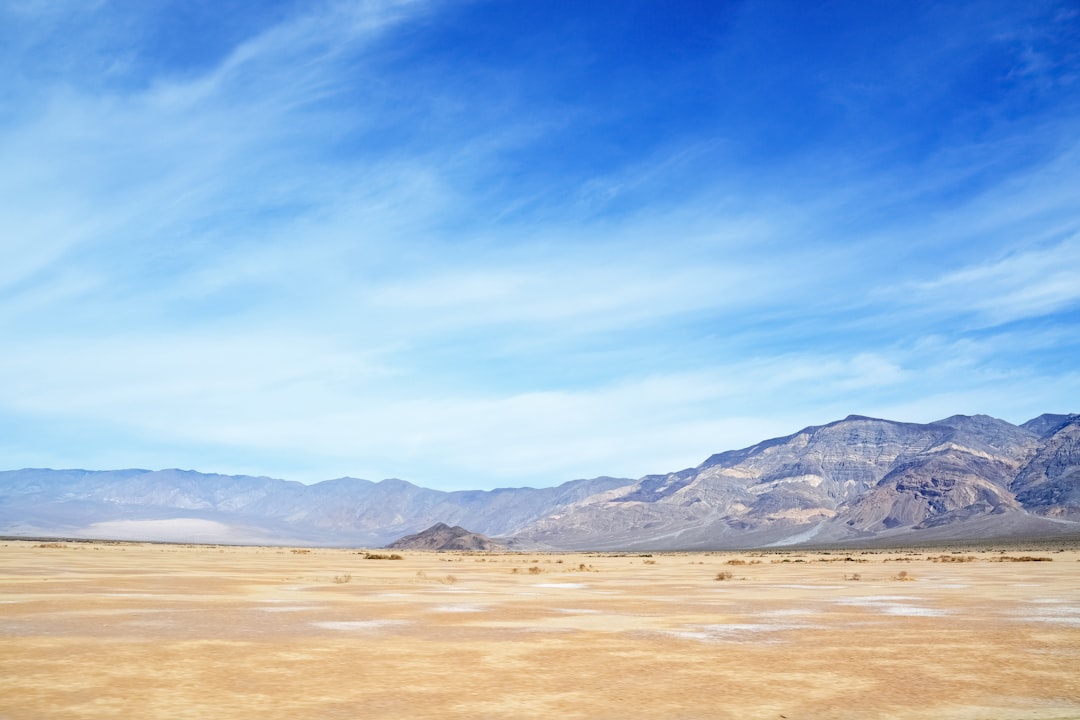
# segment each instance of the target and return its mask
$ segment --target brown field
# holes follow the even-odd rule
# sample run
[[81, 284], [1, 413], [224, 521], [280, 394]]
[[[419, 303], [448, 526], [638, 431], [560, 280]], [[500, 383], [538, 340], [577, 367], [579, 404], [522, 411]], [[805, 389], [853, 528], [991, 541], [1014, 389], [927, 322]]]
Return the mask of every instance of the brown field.
[[[8, 541], [0, 544], [0, 718], [249, 718], [270, 719], [339, 718], [1080, 718], [1080, 552], [1073, 548], [912, 550], [627, 554], [485, 554], [403, 552], [403, 560], [371, 559], [354, 550]], [[1002, 561], [1028, 556], [1051, 561]]]

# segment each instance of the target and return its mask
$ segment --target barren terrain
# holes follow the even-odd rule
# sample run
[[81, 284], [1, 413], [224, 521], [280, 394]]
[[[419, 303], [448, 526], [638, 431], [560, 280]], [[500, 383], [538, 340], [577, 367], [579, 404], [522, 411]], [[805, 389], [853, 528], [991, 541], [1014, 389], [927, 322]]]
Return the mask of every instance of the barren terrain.
[[632, 554], [492, 554], [401, 552], [403, 559], [372, 558], [390, 551], [11, 541], [0, 543], [0, 718], [592, 718], [1080, 718], [1080, 551], [1066, 547], [949, 549]]

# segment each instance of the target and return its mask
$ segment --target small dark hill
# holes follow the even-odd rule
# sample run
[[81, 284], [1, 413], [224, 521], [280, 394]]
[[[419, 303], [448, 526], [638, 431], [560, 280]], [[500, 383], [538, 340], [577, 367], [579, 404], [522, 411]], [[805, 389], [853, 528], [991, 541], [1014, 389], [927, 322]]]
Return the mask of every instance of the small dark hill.
[[483, 535], [471, 532], [459, 526], [452, 527], [440, 522], [421, 532], [403, 537], [386, 546], [390, 549], [432, 550], [436, 551], [443, 550], [490, 551], [507, 549], [505, 546]]

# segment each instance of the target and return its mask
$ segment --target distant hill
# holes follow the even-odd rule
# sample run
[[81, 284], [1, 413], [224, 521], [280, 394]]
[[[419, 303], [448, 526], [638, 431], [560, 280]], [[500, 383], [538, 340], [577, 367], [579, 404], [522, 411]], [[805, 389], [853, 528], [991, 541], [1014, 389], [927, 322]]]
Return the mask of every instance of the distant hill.
[[30, 469], [0, 472], [0, 534], [12, 536], [54, 536], [187, 541], [380, 547], [410, 534], [455, 531], [455, 525], [521, 549], [709, 549], [814, 544], [1049, 536], [1080, 532], [1080, 414], [1044, 414], [1018, 426], [992, 417], [955, 415], [926, 425], [855, 416], [711, 456], [697, 467], [635, 479], [605, 477], [567, 482], [555, 487], [442, 492], [394, 479], [375, 482], [347, 477], [309, 485], [262, 477], [213, 475], [181, 470], [125, 470], [103, 471]]
[[444, 550], [479, 551], [507, 550], [506, 545], [497, 542], [483, 535], [471, 532], [459, 526], [450, 527], [444, 523], [438, 523], [423, 531], [403, 537], [388, 545], [387, 549], [403, 549], [439, 551]]

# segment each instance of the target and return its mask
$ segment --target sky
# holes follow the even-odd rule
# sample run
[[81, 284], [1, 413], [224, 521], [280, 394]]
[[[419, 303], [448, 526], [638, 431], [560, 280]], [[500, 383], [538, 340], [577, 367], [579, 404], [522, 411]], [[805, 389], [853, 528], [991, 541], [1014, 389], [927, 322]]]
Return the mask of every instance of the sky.
[[914, 422], [982, 412], [1017, 424], [1043, 413], [1080, 412], [1080, 6], [1075, 2], [947, 2], [607, 0], [273, 1], [0, 0], [0, 467], [178, 468], [315, 482], [342, 476], [403, 479], [439, 490], [542, 486], [602, 475], [633, 478], [695, 466], [710, 455], [856, 414]]

